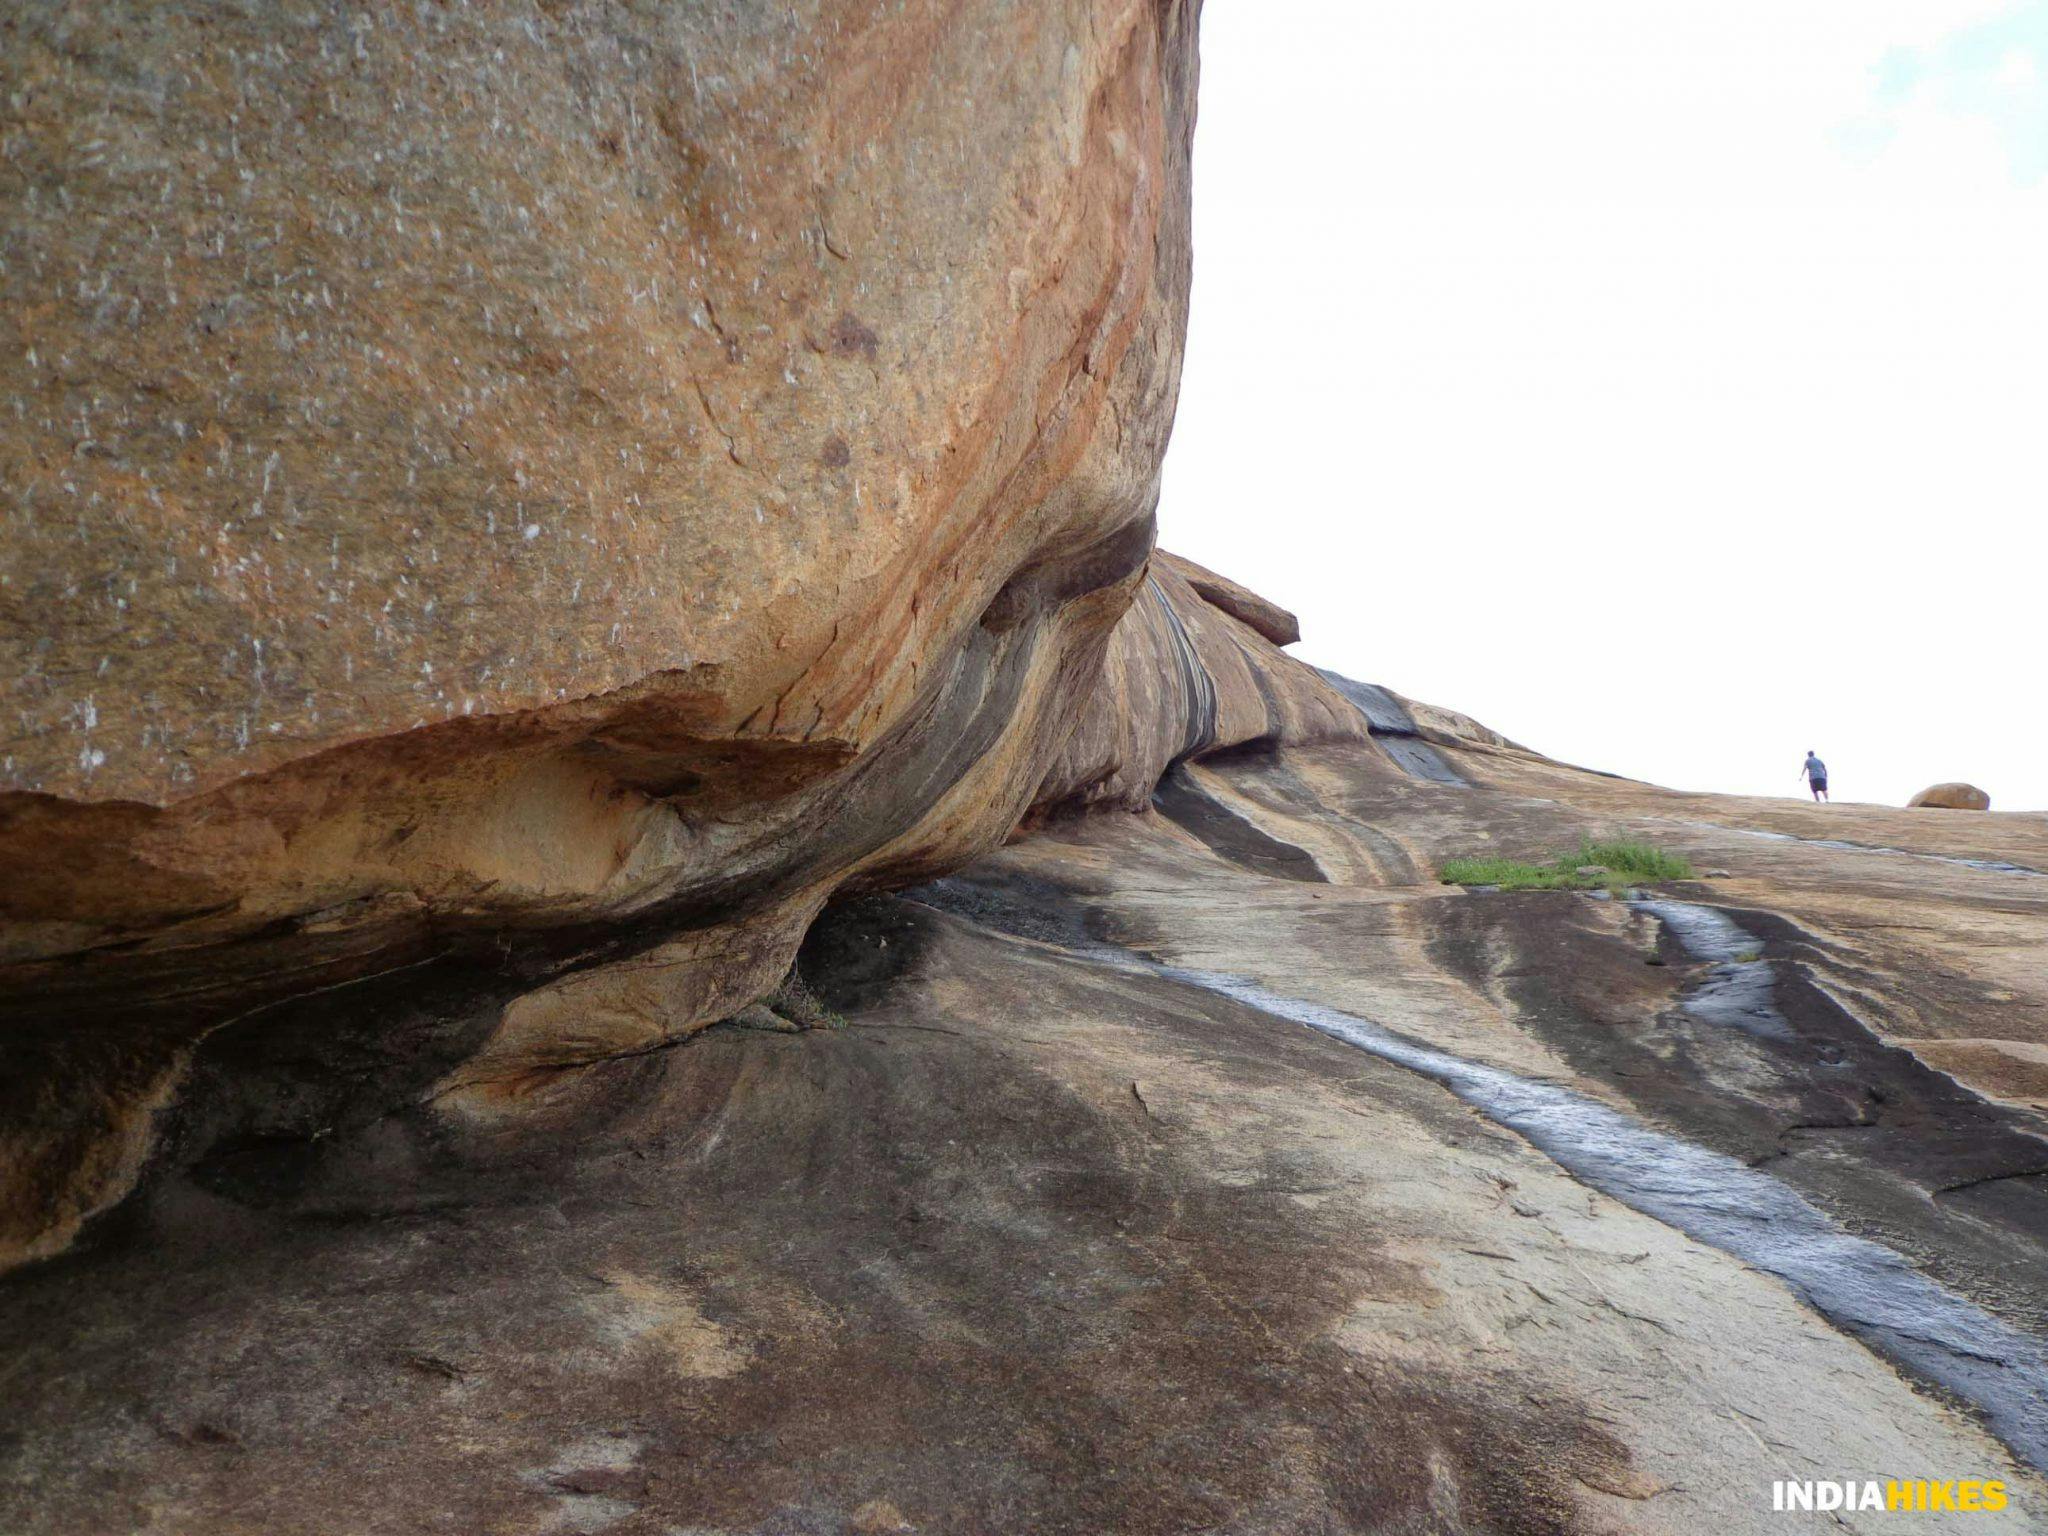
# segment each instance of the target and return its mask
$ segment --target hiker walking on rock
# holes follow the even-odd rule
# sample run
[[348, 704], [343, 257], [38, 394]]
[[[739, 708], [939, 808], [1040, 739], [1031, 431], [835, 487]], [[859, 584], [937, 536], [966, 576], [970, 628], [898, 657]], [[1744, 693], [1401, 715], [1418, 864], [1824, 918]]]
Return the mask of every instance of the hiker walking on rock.
[[1819, 803], [1828, 799], [1828, 779], [1826, 764], [1809, 748], [1802, 771], [1803, 777], [1808, 781], [1814, 800]]

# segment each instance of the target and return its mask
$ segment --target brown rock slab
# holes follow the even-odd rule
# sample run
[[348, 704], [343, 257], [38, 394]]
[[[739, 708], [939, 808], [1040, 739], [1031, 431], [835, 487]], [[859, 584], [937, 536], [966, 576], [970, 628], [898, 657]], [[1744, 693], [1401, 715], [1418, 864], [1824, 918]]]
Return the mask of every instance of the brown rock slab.
[[2048, 1111], [2048, 1042], [1964, 1037], [1943, 1039], [1901, 1039], [1900, 1044], [1937, 1069], [1957, 1077], [1987, 1097]]
[[1162, 554], [1160, 562], [1172, 568], [1204, 601], [1230, 615], [1278, 647], [1299, 642], [1301, 634], [1298, 620], [1294, 614], [1240, 584], [1180, 556]]

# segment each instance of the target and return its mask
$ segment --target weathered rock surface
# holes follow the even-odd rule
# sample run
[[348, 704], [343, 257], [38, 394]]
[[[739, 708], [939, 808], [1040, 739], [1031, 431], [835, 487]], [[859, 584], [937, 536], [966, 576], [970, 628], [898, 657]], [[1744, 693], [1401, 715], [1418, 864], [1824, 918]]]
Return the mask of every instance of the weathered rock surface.
[[[348, 1529], [845, 1531], [887, 1507], [915, 1530], [1313, 1531], [1776, 1532], [1767, 1487], [1790, 1466], [2003, 1478], [2013, 1503], [1972, 1527], [2019, 1534], [2048, 1519], [2048, 1492], [1958, 1401], [1929, 1392], [1775, 1278], [1589, 1185], [1430, 1079], [1172, 973], [1102, 960], [1136, 952], [1368, 1018], [1531, 1084], [1567, 1085], [1786, 1188], [1901, 1254], [1902, 1268], [2039, 1337], [2048, 1275], [2039, 1115], [1982, 1100], [1902, 1048], [1944, 1038], [2040, 1043], [2048, 1006], [2048, 879], [1984, 867], [1987, 850], [2048, 870], [2048, 823], [1678, 795], [1483, 746], [1448, 747], [1460, 784], [1418, 778], [1356, 741], [1219, 754], [1175, 775], [1264, 845], [1205, 840], [1168, 815], [1071, 817], [930, 888], [836, 907], [807, 940], [802, 967], [845, 1026], [792, 1033], [739, 1020], [662, 1049], [565, 1072], [520, 1115], [480, 1119], [425, 1101], [318, 1138], [250, 1136], [165, 1173], [128, 1206], [122, 1237], [10, 1278], [0, 1328], [17, 1407], [0, 1461], [0, 1523], [23, 1532]], [[1487, 844], [1534, 853], [1585, 835], [1647, 836], [1734, 875], [1666, 896], [1715, 904], [1751, 932], [1788, 1036], [1768, 1040], [1705, 1022], [1684, 1003], [1709, 975], [1650, 913], [1567, 893], [1468, 897], [1435, 882], [1436, 861]], [[1320, 878], [1258, 867], [1268, 845], [1288, 845]]]
[[[1791, 1473], [2004, 1477], [2013, 1505], [1973, 1529], [2041, 1529], [2048, 1322], [2048, 822], [1680, 795], [1551, 764], [1468, 719], [1288, 659], [1292, 615], [1150, 544], [1185, 303], [1194, 13], [1171, 0], [865, 5], [304, 12], [116, 4], [0, 20], [0, 286], [9, 317], [0, 624], [13, 708], [0, 827], [0, 1338], [0, 1529], [29, 1536], [333, 1531], [1776, 1532], [1767, 1483]], [[1604, 1134], [1648, 1184], [1725, 1176], [1875, 1256], [1852, 1309], [1583, 1161]], [[1644, 901], [1453, 892], [1434, 869], [1462, 852], [1552, 856], [1590, 836], [1652, 840], [1728, 876]]]
[[0, 301], [20, 332], [0, 354], [0, 471], [10, 491], [0, 552], [0, 651], [15, 721], [0, 768], [0, 960], [10, 1066], [0, 1091], [0, 1263], [53, 1251], [132, 1182], [153, 1141], [216, 1133], [162, 1123], [197, 1040], [218, 1027], [297, 1040], [338, 1009], [383, 1020], [380, 1062], [471, 1102], [533, 1087], [562, 1064], [674, 1038], [771, 986], [832, 891], [909, 881], [969, 858], [1010, 830], [1054, 765], [1145, 566], [1186, 303], [1195, 8], [1178, 0], [874, 7], [815, 0], [769, 11], [580, 5], [325, 14], [170, 5], [33, 8], [5, 21]]
[[1979, 811], [1989, 811], [1991, 798], [1985, 791], [1973, 785], [1962, 782], [1946, 782], [1932, 786], [1915, 794], [1908, 803], [1909, 808], [1934, 808]]
[[1190, 565], [1167, 554], [1154, 560], [1135, 603], [1115, 630], [1101, 675], [1072, 734], [1039, 788], [1034, 807], [1041, 813], [1082, 808], [1142, 808], [1170, 765], [1191, 756], [1242, 745], [1368, 740], [1368, 724], [1351, 704], [1314, 671], [1284, 655], [1271, 640], [1238, 617], [1236, 607], [1216, 604], [1189, 580]]
[[10, 788], [159, 806], [355, 742], [465, 717], [533, 712], [529, 736], [610, 734], [612, 760], [663, 757], [666, 775], [736, 739], [799, 779], [870, 751], [912, 713], [978, 621], [1034, 629], [1076, 553], [1123, 536], [1149, 513], [1175, 385], [1188, 256], [1185, 228], [1194, 17], [1173, 0], [1075, 0], [1024, 8], [806, 3], [766, 10], [573, 4], [340, 15], [151, 4], [31, 9], [9, 21], [5, 308], [17, 322], [0, 382], [20, 411], [6, 433]]
[[[85, 962], [11, 967], [20, 1013], [8, 1056], [22, 1068], [4, 1133], [9, 1154], [5, 1204], [17, 1259], [47, 1255], [71, 1240], [82, 1218], [124, 1196], [163, 1142], [182, 1158], [239, 1136], [301, 1134], [425, 1094], [445, 1116], [529, 1115], [580, 1066], [664, 1047], [743, 1009], [781, 976], [834, 885], [825, 881], [784, 892], [744, 866], [729, 873], [701, 911], [663, 900], [614, 912], [567, 904], [552, 926], [536, 920], [492, 930], [476, 915], [472, 943], [423, 941], [416, 928], [436, 915], [416, 892], [295, 916], [269, 933], [160, 937]], [[1100, 670], [1059, 679], [1080, 698], [1079, 718], [1031, 799], [1035, 821], [1092, 809], [1144, 809], [1172, 765], [1233, 747], [1374, 741], [1366, 717], [1321, 677], [1194, 592], [1170, 556], [1157, 556], [1110, 638]], [[899, 863], [842, 877], [870, 885], [897, 884], [959, 864], [978, 844], [963, 839], [893, 850]], [[549, 829], [548, 849], [566, 860], [587, 855], [574, 826]], [[977, 834], [984, 847], [1019, 817], [1014, 798], [1005, 820]], [[196, 1074], [192, 1048], [218, 1028], [229, 1034], [208, 1049]], [[1055, 698], [1038, 703], [1044, 718], [1077, 713]], [[343, 1082], [330, 1070], [342, 1055], [355, 1063]]]

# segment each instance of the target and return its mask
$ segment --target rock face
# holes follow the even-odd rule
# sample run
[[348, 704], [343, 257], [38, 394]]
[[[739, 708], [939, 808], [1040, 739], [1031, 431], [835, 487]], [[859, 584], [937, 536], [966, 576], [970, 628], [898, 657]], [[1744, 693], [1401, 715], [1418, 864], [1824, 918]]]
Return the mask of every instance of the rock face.
[[467, 718], [524, 715], [532, 736], [611, 734], [613, 756], [693, 760], [732, 740], [799, 780], [871, 750], [914, 710], [978, 621], [1008, 633], [1135, 568], [1175, 390], [1188, 255], [1185, 227], [1194, 16], [1172, 0], [1093, 0], [985, 10], [811, 2], [754, 14], [691, 5], [433, 9], [351, 19], [148, 4], [28, 13], [9, 24], [6, 307], [21, 325], [0, 380], [23, 414], [8, 424], [8, 787], [80, 800], [165, 805], [371, 738]]
[[1142, 808], [1171, 764], [1195, 755], [1241, 745], [1367, 740], [1368, 723], [1355, 707], [1313, 670], [1282, 654], [1269, 636], [1240, 618], [1240, 610], [1252, 611], [1276, 632], [1294, 631], [1292, 615], [1233, 586], [1220, 603], [1194, 583], [1202, 568], [1163, 554], [1154, 559], [1139, 595], [1113, 635], [1100, 682], [1091, 692], [1083, 716], [1034, 797], [1038, 814], [1086, 808]]
[[[0, 790], [0, 1341], [11, 1410], [0, 1444], [0, 1531], [472, 1531], [1775, 1532], [1756, 1491], [1786, 1467], [1991, 1469], [2011, 1482], [1983, 1531], [2039, 1530], [2048, 1510], [2048, 1217], [2040, 1154], [2048, 829], [1672, 794], [1551, 764], [1468, 719], [1290, 659], [1291, 614], [1151, 544], [1186, 301], [1195, 5], [1178, 0], [225, 9], [123, 0], [0, 19], [1, 350], [0, 641], [13, 710]], [[1570, 848], [1591, 835], [1669, 840], [1731, 879], [1638, 900], [1452, 893], [1435, 867], [1475, 849]], [[1866, 1282], [1839, 1308], [1809, 1238]], [[1741, 1247], [1783, 1227], [1802, 1272]], [[1714, 1228], [1718, 1179], [1747, 1201]]]
[[189, 1160], [236, 1138], [301, 1136], [426, 1095], [446, 1118], [535, 1114], [593, 1061], [661, 1048], [743, 1010], [775, 986], [828, 898], [928, 879], [996, 845], [1023, 817], [1145, 807], [1170, 765], [1223, 747], [1368, 740], [1357, 709], [1276, 647], [1299, 635], [1292, 614], [1190, 562], [1147, 556], [1184, 325], [1195, 10], [1174, 0], [1076, 0], [1019, 9], [784, 7], [771, 22], [681, 7], [405, 14], [351, 24], [151, 6], [22, 18], [1, 63], [16, 120], [0, 277], [25, 343], [0, 355], [0, 378], [24, 410], [0, 437], [8, 483], [0, 636], [19, 727], [0, 766], [0, 991], [0, 1267], [59, 1252], [162, 1157]]
[[1908, 803], [1909, 808], [1933, 808], [1980, 811], [1989, 811], [1990, 798], [1987, 792], [1973, 785], [1962, 782], [1946, 782], [1931, 786], [1916, 794]]
[[151, 1143], [221, 1134], [169, 1108], [205, 1034], [319, 1036], [336, 1012], [382, 1019], [378, 1061], [467, 1099], [529, 1090], [565, 1064], [673, 1038], [770, 987], [831, 892], [920, 879], [1000, 840], [1053, 770], [1145, 567], [1186, 307], [1195, 6], [1178, 0], [887, 6], [815, 1], [765, 9], [577, 4], [325, 14], [136, 4], [30, 11], [6, 22], [0, 300], [19, 332], [0, 353], [0, 469], [10, 493], [0, 550], [0, 647], [13, 723], [0, 777], [0, 957], [10, 1065], [0, 1092], [0, 1262], [51, 1252], [131, 1183]]

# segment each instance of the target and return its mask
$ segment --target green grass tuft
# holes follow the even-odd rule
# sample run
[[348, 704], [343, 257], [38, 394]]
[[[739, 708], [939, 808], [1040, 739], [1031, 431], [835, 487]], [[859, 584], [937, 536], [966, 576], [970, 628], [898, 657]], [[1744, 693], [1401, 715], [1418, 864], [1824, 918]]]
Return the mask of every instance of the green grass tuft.
[[[1634, 884], [1694, 878], [1693, 868], [1686, 860], [1645, 843], [1629, 841], [1598, 842], [1583, 838], [1575, 852], [1563, 854], [1544, 866], [1514, 859], [1475, 856], [1449, 859], [1440, 867], [1440, 880], [1449, 884], [1498, 886], [1501, 890], [1622, 889]], [[1578, 875], [1578, 867], [1597, 865], [1608, 871], [1604, 876]]]
[[1631, 875], [1640, 880], [1680, 880], [1694, 878], [1694, 869], [1685, 859], [1641, 842], [1594, 842], [1582, 839], [1576, 864], [1600, 864], [1619, 874]]
[[1465, 885], [1494, 885], [1506, 890], [1569, 888], [1581, 884], [1590, 886], [1595, 883], [1549, 868], [1509, 859], [1489, 857], [1468, 857], [1448, 860], [1440, 869], [1440, 878], [1446, 883]]

